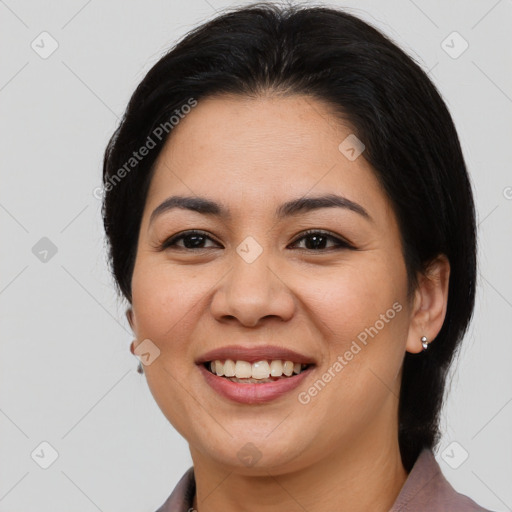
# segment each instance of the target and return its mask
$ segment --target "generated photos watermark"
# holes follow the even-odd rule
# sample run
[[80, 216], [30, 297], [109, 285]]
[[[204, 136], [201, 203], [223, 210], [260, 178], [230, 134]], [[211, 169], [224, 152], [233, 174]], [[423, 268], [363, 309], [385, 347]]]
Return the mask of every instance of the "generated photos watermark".
[[173, 115], [170, 116], [168, 120], [159, 124], [147, 138], [145, 142], [137, 151], [133, 151], [132, 155], [113, 175], [108, 178], [107, 183], [100, 187], [96, 187], [93, 191], [93, 196], [97, 199], [101, 199], [105, 193], [110, 191], [128, 174], [157, 146], [158, 142], [161, 142], [180, 121], [198, 104], [197, 100], [193, 98], [189, 98], [179, 109], [175, 109]]
[[306, 405], [324, 389], [326, 385], [330, 382], [353, 360], [355, 356], [361, 352], [362, 348], [368, 344], [369, 337], [373, 339], [403, 308], [401, 304], [397, 301], [385, 313], [380, 315], [378, 320], [371, 326], [366, 328], [357, 335], [357, 341], [353, 340], [350, 346], [342, 355], [338, 355], [336, 359], [330, 367], [307, 390], [303, 391], [298, 394], [298, 400], [301, 404]]

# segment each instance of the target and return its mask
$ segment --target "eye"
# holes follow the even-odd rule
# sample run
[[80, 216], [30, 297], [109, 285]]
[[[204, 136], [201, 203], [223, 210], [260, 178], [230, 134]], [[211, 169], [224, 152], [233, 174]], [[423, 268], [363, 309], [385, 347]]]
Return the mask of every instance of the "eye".
[[[179, 247], [179, 248], [192, 250], [197, 249], [202, 249], [209, 248], [202, 245], [208, 240], [213, 241], [213, 239], [203, 232], [198, 230], [190, 230], [181, 233], [170, 238], [165, 241], [161, 244], [161, 249], [165, 249], [171, 247]], [[183, 241], [183, 245], [179, 245], [177, 241]]]
[[[355, 249], [350, 243], [340, 238], [325, 231], [315, 230], [310, 230], [305, 232], [290, 245], [296, 245], [304, 240], [307, 246], [302, 249], [318, 252], [325, 252], [326, 250], [347, 249]], [[188, 230], [173, 236], [163, 242], [160, 248], [165, 249], [173, 247], [189, 250], [199, 249], [207, 249], [213, 247], [205, 247], [204, 244], [209, 241], [213, 242], [217, 245], [212, 248], [219, 247], [219, 244], [212, 239], [209, 235], [199, 230]], [[325, 247], [330, 241], [333, 245], [330, 247]], [[181, 245], [177, 242], [183, 242]]]
[[346, 241], [325, 231], [314, 230], [310, 230], [303, 233], [301, 237], [295, 240], [292, 245], [294, 245], [302, 241], [306, 241], [306, 245], [305, 249], [318, 252], [319, 250], [326, 249], [326, 245], [329, 241], [334, 242], [334, 245], [327, 249], [334, 250], [343, 248], [354, 249], [352, 245]]

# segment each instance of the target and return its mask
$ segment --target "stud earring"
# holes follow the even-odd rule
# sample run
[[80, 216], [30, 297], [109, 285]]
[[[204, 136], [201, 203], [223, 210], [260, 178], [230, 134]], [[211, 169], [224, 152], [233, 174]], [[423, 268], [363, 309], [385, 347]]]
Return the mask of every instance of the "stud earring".
[[427, 350], [429, 343], [426, 336], [422, 336], [421, 338], [422, 348], [423, 346], [423, 351]]

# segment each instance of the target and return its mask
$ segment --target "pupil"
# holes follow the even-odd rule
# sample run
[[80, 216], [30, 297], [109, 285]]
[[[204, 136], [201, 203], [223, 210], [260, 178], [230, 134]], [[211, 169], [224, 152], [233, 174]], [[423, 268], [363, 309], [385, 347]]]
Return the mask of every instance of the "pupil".
[[[199, 247], [204, 240], [203, 239], [203, 235], [187, 235], [184, 239], [184, 243], [187, 248], [195, 247]], [[192, 240], [192, 244], [188, 244], [187, 241], [189, 241]]]
[[307, 240], [312, 241], [310, 240], [314, 240], [316, 241], [312, 244], [311, 244], [306, 243], [307, 246], [309, 245], [313, 247], [307, 247], [309, 249], [315, 249], [320, 247], [318, 246], [322, 246], [319, 248], [323, 248], [325, 247], [325, 243], [326, 237], [322, 235], [310, 235]]

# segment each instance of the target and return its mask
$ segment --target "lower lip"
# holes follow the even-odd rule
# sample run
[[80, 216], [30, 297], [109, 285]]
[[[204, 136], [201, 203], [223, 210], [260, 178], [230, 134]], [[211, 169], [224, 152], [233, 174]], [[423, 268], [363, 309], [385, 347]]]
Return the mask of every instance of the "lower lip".
[[220, 377], [207, 370], [204, 365], [200, 364], [198, 366], [208, 384], [218, 393], [224, 397], [239, 403], [250, 404], [256, 404], [265, 403], [278, 398], [298, 387], [313, 369], [311, 367], [293, 376], [280, 379], [273, 382], [263, 383], [240, 383], [234, 382], [224, 377]]

